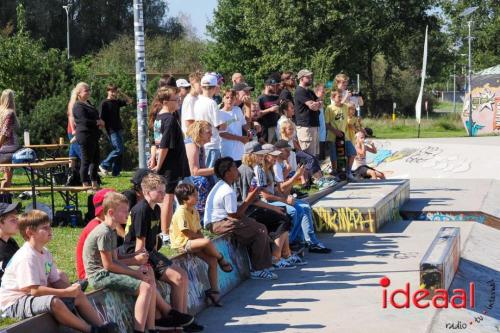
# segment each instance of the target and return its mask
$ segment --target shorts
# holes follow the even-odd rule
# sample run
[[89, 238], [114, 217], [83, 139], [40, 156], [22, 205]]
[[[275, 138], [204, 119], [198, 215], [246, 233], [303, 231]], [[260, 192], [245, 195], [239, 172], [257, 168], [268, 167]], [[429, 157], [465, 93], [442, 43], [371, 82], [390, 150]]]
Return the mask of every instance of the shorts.
[[142, 281], [125, 274], [118, 274], [111, 272], [103, 270], [88, 278], [91, 285], [96, 289], [107, 288], [113, 290], [127, 293], [131, 294], [135, 294], [139, 287]]
[[161, 253], [157, 251], [150, 251], [149, 254], [149, 262], [151, 265], [153, 269], [155, 276], [155, 277], [158, 281], [163, 276], [165, 272], [173, 263], [171, 260]]
[[298, 139], [301, 149], [313, 156], [319, 155], [319, 127], [311, 127], [297, 126], [297, 135]]
[[[81, 149], [80, 145], [76, 142], [72, 143], [71, 143], [69, 147], [69, 157], [72, 158], [76, 158], [81, 159]], [[70, 141], [75, 136], [73, 135], [68, 133], [68, 137]]]
[[[4, 311], [3, 316], [12, 318], [23, 319], [29, 318], [44, 313], [51, 312], [52, 299], [57, 296], [51, 295], [46, 295], [37, 297], [29, 295], [25, 295], [18, 299], [14, 304], [9, 307]], [[71, 312], [75, 312], [76, 310], [74, 298], [60, 298]]]
[[347, 140], [345, 141], [346, 151], [346, 156], [349, 157], [356, 156], [357, 154], [356, 150], [354, 146], [351, 141]]
[[368, 170], [371, 169], [366, 166], [362, 165], [363, 166], [359, 166], [356, 170], [352, 171], [358, 176], [363, 178], [368, 176]]

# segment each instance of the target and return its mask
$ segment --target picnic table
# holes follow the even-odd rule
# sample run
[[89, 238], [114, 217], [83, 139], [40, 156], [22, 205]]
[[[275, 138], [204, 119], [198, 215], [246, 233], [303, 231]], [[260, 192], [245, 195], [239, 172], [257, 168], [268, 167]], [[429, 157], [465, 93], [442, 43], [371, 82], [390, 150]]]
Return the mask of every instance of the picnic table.
[[34, 150], [38, 153], [41, 155], [37, 157], [42, 160], [47, 159], [55, 159], [61, 155], [61, 150], [65, 149], [70, 146], [68, 145], [70, 144], [61, 144], [57, 143], [59, 144], [35, 144], [25, 145], [24, 148], [30, 148]]

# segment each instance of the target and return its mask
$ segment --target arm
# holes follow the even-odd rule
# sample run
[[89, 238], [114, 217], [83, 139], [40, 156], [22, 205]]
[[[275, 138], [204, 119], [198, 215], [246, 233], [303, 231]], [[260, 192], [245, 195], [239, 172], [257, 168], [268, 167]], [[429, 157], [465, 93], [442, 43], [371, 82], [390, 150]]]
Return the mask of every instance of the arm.
[[364, 156], [365, 152], [365, 146], [363, 142], [356, 142], [355, 148], [358, 155], [363, 156]]
[[317, 101], [309, 100], [304, 103], [311, 111], [315, 111], [319, 112], [321, 107], [321, 102]]
[[185, 229], [181, 231], [184, 235], [190, 239], [194, 239], [203, 238], [205, 237], [199, 232], [195, 232], [189, 229]]
[[214, 169], [212, 168], [200, 168], [199, 165], [199, 148], [193, 143], [189, 143], [185, 145], [185, 146], [189, 164], [191, 175], [196, 176], [210, 176], [214, 174]]
[[372, 142], [371, 142], [365, 146], [365, 147], [367, 151], [375, 154], [377, 153], [377, 149], [374, 143]]
[[122, 264], [115, 260], [112, 251], [100, 251], [101, 259], [105, 270], [118, 274], [125, 274], [143, 281], [146, 281], [146, 275], [139, 271], [134, 270], [123, 264]]
[[296, 179], [300, 178], [303, 175], [305, 168], [303, 165], [298, 168], [296, 173], [290, 178], [284, 181], [277, 184], [277, 185], [279, 189], [282, 193], [287, 195], [291, 193], [290, 192]]
[[259, 188], [255, 188], [254, 190], [250, 192], [243, 202], [237, 209], [236, 213], [233, 213], [227, 214], [231, 217], [235, 218], [239, 218], [243, 217], [246, 210], [250, 204], [254, 202], [257, 198], [258, 193], [260, 192]]
[[146, 241], [146, 237], [136, 237], [135, 251], [137, 252], [146, 250], [145, 249]]
[[125, 93], [119, 89], [118, 88], [118, 93], [125, 98], [126, 104], [129, 105], [133, 103], [133, 99]]
[[48, 295], [53, 295], [59, 297], [68, 297], [75, 298], [78, 294], [82, 292], [79, 284], [76, 283], [64, 289], [59, 289], [46, 286], [38, 285], [33, 285], [22, 289], [22, 291], [29, 293], [31, 295], [36, 297]]
[[149, 255], [145, 249], [140, 251], [129, 254], [118, 254], [117, 252], [117, 260], [118, 260], [122, 263], [128, 266], [141, 265], [148, 263]]
[[167, 156], [169, 149], [167, 148], [158, 148], [159, 153], [158, 156], [158, 160], [156, 166], [151, 169], [154, 171], [158, 171], [164, 162]]
[[271, 205], [268, 203], [261, 200], [256, 200], [258, 201], [254, 202], [254, 206], [255, 206], [267, 209], [272, 210], [282, 215], [286, 216], [286, 214], [280, 207]]
[[261, 115], [265, 115], [270, 113], [277, 112], [279, 108], [279, 106], [277, 105], [275, 105], [271, 107], [260, 111]]
[[228, 133], [229, 132], [221, 132], [219, 133], [220, 137], [221, 137], [228, 140], [239, 141], [243, 143], [244, 144], [245, 144], [250, 141], [249, 140], [248, 136], [240, 136]]

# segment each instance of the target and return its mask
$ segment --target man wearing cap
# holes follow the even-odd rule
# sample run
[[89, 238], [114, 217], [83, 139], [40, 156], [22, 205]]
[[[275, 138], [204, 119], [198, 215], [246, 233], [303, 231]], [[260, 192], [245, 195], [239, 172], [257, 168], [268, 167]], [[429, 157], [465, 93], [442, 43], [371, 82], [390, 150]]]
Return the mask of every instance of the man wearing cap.
[[245, 80], [244, 76], [240, 73], [237, 72], [232, 75], [232, 84], [234, 89], [234, 86], [240, 83], [244, 83], [245, 81]]
[[6, 267], [9, 261], [19, 248], [17, 243], [13, 238], [19, 231], [17, 215], [20, 203], [14, 203], [10, 204], [6, 203], [0, 203], [0, 281], [1, 281]]
[[274, 78], [270, 78], [265, 81], [265, 86], [263, 95], [259, 96], [257, 100], [261, 111], [261, 117], [259, 122], [263, 127], [264, 138], [266, 142], [271, 143], [276, 141], [275, 135], [277, 122], [279, 118], [279, 112], [278, 114], [279, 106], [279, 97], [276, 93], [279, 82]]
[[213, 99], [218, 82], [217, 78], [214, 74], [208, 73], [202, 77], [201, 81], [202, 95], [198, 96], [194, 106], [194, 112], [195, 120], [204, 120], [208, 122], [212, 125], [212, 136], [210, 142], [205, 145], [206, 162], [205, 164], [207, 168], [211, 168], [217, 159], [221, 157], [219, 129], [223, 129], [224, 120], [221, 117], [217, 103]]
[[189, 93], [190, 91], [191, 86], [189, 82], [185, 79], [179, 79], [177, 80], [176, 81], [176, 85], [179, 90], [178, 96], [180, 100], [180, 104], [181, 106], [179, 111], [180, 115], [180, 118], [182, 118], [182, 105], [185, 98]]
[[289, 71], [286, 71], [282, 73], [281, 77], [281, 81], [282, 89], [280, 93], [279, 99], [280, 101], [284, 100], [288, 100], [292, 102], [293, 104], [294, 100], [292, 93], [295, 88], [296, 84], [293, 72]]
[[308, 89], [312, 84], [312, 77], [313, 73], [306, 69], [304, 69], [298, 72], [297, 78], [299, 81], [299, 86], [296, 88], [294, 101], [295, 107], [295, 116], [297, 127], [297, 136], [302, 149], [313, 156], [317, 156], [319, 153], [319, 128], [320, 124], [319, 119], [320, 111], [322, 104], [312, 90]]
[[189, 75], [190, 88], [191, 87], [189, 94], [186, 95], [182, 103], [181, 110], [182, 108], [181, 117], [181, 127], [184, 134], [186, 133], [187, 129], [195, 120], [194, 107], [195, 103], [202, 91], [201, 90], [200, 82], [202, 76], [200, 72], [194, 72]]
[[[120, 174], [122, 167], [122, 156], [124, 151], [123, 138], [122, 134], [123, 128], [120, 113], [120, 108], [133, 103], [133, 99], [120, 91], [116, 85], [110, 84], [107, 88], [107, 98], [101, 103], [99, 116], [104, 122], [109, 139], [113, 149], [108, 155], [100, 164], [99, 169], [105, 176], [112, 170], [112, 176], [117, 176]], [[118, 98], [119, 93], [124, 98], [122, 99]]]

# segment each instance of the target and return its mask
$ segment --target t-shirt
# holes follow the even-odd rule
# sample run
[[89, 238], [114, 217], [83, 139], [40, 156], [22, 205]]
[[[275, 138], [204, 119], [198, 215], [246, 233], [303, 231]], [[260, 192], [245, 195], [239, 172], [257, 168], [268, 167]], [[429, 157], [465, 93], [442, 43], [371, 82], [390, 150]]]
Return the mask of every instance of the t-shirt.
[[138, 200], [137, 199], [137, 195], [135, 191], [136, 190], [130, 189], [125, 191], [121, 193], [128, 199], [129, 207], [129, 211], [135, 206]]
[[28, 294], [20, 289], [32, 286], [46, 286], [59, 280], [60, 276], [51, 254], [45, 247], [41, 253], [34, 249], [29, 242], [25, 242], [23, 246], [17, 251], [9, 262], [6, 268], [2, 279], [2, 283], [0, 289], [0, 308], [3, 312], [20, 298]]
[[237, 212], [237, 200], [236, 193], [233, 188], [223, 180], [219, 180], [212, 189], [207, 197], [204, 216], [204, 226], [207, 227], [211, 223], [220, 221], [228, 217], [228, 214], [232, 214]]
[[205, 149], [220, 149], [220, 138], [219, 133], [217, 127], [224, 123], [224, 122], [221, 118], [218, 106], [216, 102], [212, 99], [202, 95], [200, 95], [196, 101], [194, 106], [195, 120], [204, 120], [209, 122], [212, 126], [212, 134], [211, 141], [204, 145]]
[[273, 169], [274, 179], [277, 183], [281, 183], [285, 181], [285, 178], [283, 172], [284, 168], [284, 164], [285, 163], [276, 161], [277, 162], [273, 165]]
[[[220, 110], [221, 118], [227, 126], [226, 131], [231, 134], [239, 136], [243, 135], [242, 127], [246, 125], [246, 121], [244, 116], [240, 108], [236, 106], [234, 106], [231, 111]], [[244, 153], [244, 144], [239, 141], [226, 139], [221, 137], [221, 156], [224, 157], [228, 156], [232, 158], [237, 161], [241, 160]]]
[[181, 123], [181, 127], [184, 134], [187, 132], [187, 128], [186, 121], [191, 120], [195, 121], [194, 105], [198, 98], [198, 96], [194, 96], [190, 94], [187, 94], [184, 99], [183, 103], [182, 104]]
[[[348, 112], [347, 105], [343, 104], [340, 106], [336, 106], [335, 104], [331, 104], [326, 108], [325, 113], [325, 123], [341, 131], [345, 132], [345, 128], [347, 123], [347, 116]], [[327, 141], [335, 142], [336, 138], [335, 134], [331, 131], [327, 131]]]
[[81, 233], [77, 242], [76, 251], [76, 263], [77, 275], [79, 279], [84, 279], [86, 276], [83, 260], [83, 250], [85, 241], [90, 233], [102, 222], [98, 218], [94, 218], [85, 226]]
[[175, 181], [190, 176], [189, 164], [187, 158], [185, 147], [183, 134], [178, 121], [172, 113], [163, 113], [156, 116], [155, 124], [160, 121], [160, 128], [161, 136], [159, 144], [159, 148], [167, 148], [168, 152], [162, 164], [159, 168], [158, 173], [164, 176], [169, 181]]
[[250, 190], [251, 184], [252, 186], [252, 181], [254, 178], [254, 172], [253, 170], [250, 166], [243, 164], [238, 168], [240, 175], [240, 177], [238, 183], [239, 199], [242, 201], [246, 198]]
[[[264, 110], [279, 104], [279, 95], [260, 95], [257, 101], [261, 110]], [[264, 115], [259, 119], [259, 123], [266, 128], [271, 127], [275, 127], [279, 118], [279, 113], [275, 112], [271, 112]]]
[[287, 100], [292, 102], [293, 103], [294, 103], [294, 99], [292, 93], [286, 88], [284, 88], [281, 92], [279, 96], [279, 100]]
[[188, 237], [184, 235], [183, 230], [190, 230], [194, 232], [201, 230], [200, 217], [198, 211], [192, 207], [191, 209], [184, 205], [180, 205], [176, 210], [173, 215], [172, 220], [169, 231], [170, 237], [171, 247], [175, 249], [183, 249], [189, 239]]
[[115, 230], [105, 223], [101, 223], [90, 232], [84, 244], [83, 255], [84, 266], [88, 277], [91, 277], [104, 270], [100, 251], [107, 251], [105, 252], [114, 251], [117, 247], [117, 235]]
[[127, 223], [125, 230], [125, 240], [123, 246], [127, 253], [131, 253], [135, 252], [136, 237], [145, 237], [145, 246], [147, 251], [152, 251], [156, 249], [157, 236], [160, 232], [160, 216], [161, 210], [159, 205], [155, 205], [153, 209], [145, 199], [141, 199], [132, 209], [130, 214], [131, 218]]
[[120, 108], [126, 106], [127, 104], [125, 100], [117, 99], [106, 99], [101, 103], [100, 110], [100, 117], [105, 123], [105, 127], [108, 134], [122, 130], [123, 128], [120, 115]]
[[299, 86], [296, 88], [294, 101], [295, 107], [295, 112], [296, 122], [297, 126], [310, 127], [319, 127], [319, 111], [311, 111], [305, 103], [308, 101], [317, 101], [317, 97], [314, 92], [308, 89]]
[[255, 178], [256, 178], [256, 186], [260, 187], [264, 187], [267, 186], [267, 181], [265, 172], [262, 166], [260, 165], [255, 165], [253, 169]]
[[0, 281], [1, 281], [7, 265], [13, 256], [19, 248], [18, 244], [17, 243], [13, 238], [9, 238], [6, 243], [3, 239], [0, 238]]

